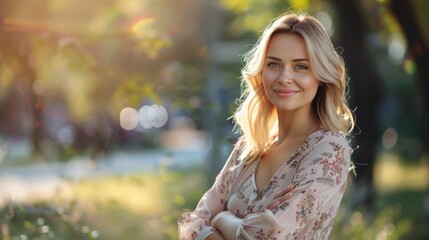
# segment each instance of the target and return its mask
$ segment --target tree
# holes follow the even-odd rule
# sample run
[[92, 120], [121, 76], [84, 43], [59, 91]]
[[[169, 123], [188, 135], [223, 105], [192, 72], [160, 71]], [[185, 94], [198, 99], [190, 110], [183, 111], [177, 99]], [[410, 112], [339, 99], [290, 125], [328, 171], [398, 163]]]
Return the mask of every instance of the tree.
[[423, 129], [421, 137], [422, 141], [422, 150], [423, 154], [429, 154], [429, 122], [428, 118], [429, 110], [429, 69], [427, 65], [429, 62], [429, 41], [417, 16], [418, 15], [412, 3], [408, 0], [391, 0], [389, 4], [390, 9], [396, 18], [400, 26], [407, 41], [407, 47], [411, 56], [415, 63], [416, 67], [416, 78], [420, 87], [423, 100], [423, 108], [424, 112], [422, 114], [424, 125], [420, 127]]
[[373, 198], [373, 171], [376, 155], [376, 147], [380, 139], [377, 126], [377, 105], [383, 93], [382, 87], [366, 43], [366, 37], [370, 31], [368, 24], [365, 20], [365, 15], [359, 1], [351, 0], [330, 0], [336, 11], [338, 31], [341, 33], [338, 37], [341, 45], [345, 48], [342, 54], [345, 60], [350, 80], [350, 87], [352, 98], [352, 107], [356, 108], [355, 113], [357, 120], [357, 128], [353, 141], [358, 146], [353, 155], [353, 160], [356, 164], [357, 184], [358, 193], [358, 197], [354, 197], [355, 204], [362, 204], [371, 205]]
[[[177, 103], [179, 98], [185, 99], [202, 91], [198, 85], [202, 77], [203, 71], [196, 73], [196, 69], [203, 65], [201, 59], [203, 44], [195, 25], [198, 21], [198, 4], [192, 0], [185, 1], [173, 9], [170, 2], [128, 0], [128, 1], [111, 0], [105, 1], [46, 1], [42, 3], [31, 1], [18, 2], [7, 0], [0, 0], [1, 7], [0, 44], [0, 83], [2, 90], [1, 103], [12, 102], [23, 102], [14, 100], [13, 87], [19, 83], [25, 87], [21, 88], [26, 101], [14, 108], [5, 104], [0, 105], [0, 112], [7, 113], [3, 122], [21, 124], [25, 118], [34, 120], [35, 126], [23, 130], [23, 134], [32, 139], [33, 153], [40, 153], [40, 143], [42, 139], [51, 141], [53, 145], [61, 145], [47, 138], [47, 133], [52, 132], [54, 123], [47, 127], [47, 113], [53, 109], [52, 105], [61, 105], [67, 121], [74, 129], [91, 128], [96, 136], [80, 135], [86, 131], [76, 130], [77, 143], [90, 139], [94, 141], [106, 141], [101, 132], [115, 131], [120, 110], [128, 106], [138, 108], [145, 99], [160, 103], [162, 98], [167, 98], [184, 109], [183, 102]], [[178, 62], [180, 74], [164, 79], [166, 70], [171, 62]], [[27, 101], [32, 111], [14, 122], [10, 117], [22, 111]], [[11, 128], [9, 135], [17, 134], [16, 128]], [[1, 125], [2, 131], [7, 132], [7, 125]], [[189, 67], [192, 62], [195, 66]], [[72, 147], [83, 146], [78, 144]]]
[[[7, 8], [4, 0], [2, 0], [0, 3], [1, 14], [0, 12], [0, 52], [2, 55], [3, 64], [2, 69], [5, 72], [5, 68], [9, 68], [10, 76], [3, 76], [3, 78], [13, 78], [12, 75], [16, 75], [15, 79], [1, 80], [11, 82], [16, 81], [18, 85], [21, 85], [21, 90], [25, 92], [32, 117], [32, 143], [33, 147], [32, 152], [34, 156], [40, 154], [40, 143], [41, 135], [43, 130], [42, 119], [43, 103], [39, 96], [36, 95], [32, 88], [36, 79], [36, 74], [29, 60], [32, 50], [31, 43], [19, 32], [11, 37], [4, 27], [5, 23], [5, 13]], [[19, 119], [22, 121], [25, 119]]]

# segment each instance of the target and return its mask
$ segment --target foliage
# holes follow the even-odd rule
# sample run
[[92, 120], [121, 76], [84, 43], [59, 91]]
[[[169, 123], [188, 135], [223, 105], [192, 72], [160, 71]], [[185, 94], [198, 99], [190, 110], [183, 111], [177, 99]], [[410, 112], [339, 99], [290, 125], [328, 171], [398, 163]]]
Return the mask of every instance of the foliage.
[[73, 181], [69, 181], [69, 186], [60, 188], [54, 198], [28, 203], [11, 202], [3, 207], [0, 238], [5, 240], [14, 239], [113, 239], [149, 239], [153, 240], [160, 239], [177, 239], [177, 227], [176, 222], [181, 212], [194, 207], [206, 188], [204, 177], [199, 171], [188, 170], [184, 171], [177, 171], [166, 166], [161, 166], [158, 173], [127, 174], [115, 176], [103, 176]]
[[[0, 119], [0, 131], [11, 136], [26, 136], [33, 141], [33, 147], [47, 157], [44, 147], [55, 148], [62, 153], [72, 144], [73, 149], [99, 151], [96, 146], [105, 145], [107, 140], [117, 145], [117, 135], [124, 135], [119, 126], [119, 112], [126, 107], [140, 108], [146, 101], [166, 105], [173, 105], [189, 111], [193, 118], [198, 119], [200, 115], [203, 73], [204, 45], [197, 23], [199, 2], [192, 0], [183, 1], [174, 11], [170, 11], [171, 1], [138, 1], [134, 0], [122, 1], [115, 0], [101, 1], [46, 1], [37, 4], [33, 1], [20, 1], [0, 0], [0, 114], [7, 117]], [[71, 131], [73, 138], [66, 143], [56, 138], [62, 127]]]
[[[178, 170], [162, 164], [158, 173], [127, 174], [116, 176], [105, 176], [70, 182], [70, 188], [61, 190], [55, 198], [31, 204], [8, 204], [3, 211], [3, 229], [8, 228], [9, 239], [21, 239], [24, 234], [29, 239], [133, 239], [170, 240], [177, 239], [177, 219], [182, 212], [192, 210], [208, 186], [200, 169]], [[400, 209], [394, 205], [384, 207], [370, 221], [368, 212], [362, 210], [348, 211], [342, 207], [337, 217], [330, 239], [392, 239], [404, 239], [411, 228], [411, 220], [398, 218]], [[2, 239], [7, 239], [3, 230]]]
[[[44, 101], [62, 100], [68, 103], [72, 119], [79, 121], [87, 120], [98, 104], [113, 93], [118, 83], [138, 73], [139, 78], [146, 79], [146, 74], [139, 73], [138, 62], [150, 58], [155, 58], [159, 53], [161, 49], [171, 46], [171, 41], [169, 37], [154, 26], [155, 19], [149, 21], [140, 17], [140, 21], [130, 23], [136, 16], [127, 12], [116, 1], [87, 3], [72, 1], [63, 1], [59, 3], [52, 1], [47, 1], [42, 5], [36, 7], [30, 4], [23, 8], [21, 3], [17, 5], [11, 3], [7, 4], [8, 11], [4, 25], [3, 37], [10, 40], [2, 42], [2, 47], [4, 67], [14, 72], [9, 77], [17, 79], [24, 74], [22, 69], [26, 68], [33, 72], [34, 77], [29, 76], [28, 82], [35, 85], [35, 94], [40, 95]], [[132, 64], [122, 63], [117, 61], [127, 59], [126, 55], [131, 55], [136, 62]], [[23, 44], [26, 48], [25, 54], [19, 52]], [[13, 58], [22, 58], [20, 62], [13, 62]], [[150, 82], [146, 81], [139, 86], [143, 87]], [[21, 46], [14, 44], [10, 41], [21, 43]], [[8, 78], [2, 78], [1, 81], [8, 82]], [[74, 13], [79, 11], [79, 19]], [[81, 9], [82, 5], [86, 6], [85, 10]], [[4, 49], [10, 47], [9, 53]], [[40, 11], [32, 11], [34, 7]], [[29, 65], [25, 66], [28, 59]]]
[[10, 204], [5, 207], [2, 214], [2, 222], [1, 220], [2, 230], [1, 235], [3, 240], [28, 239], [34, 239], [38, 240], [49, 239], [71, 239], [94, 240], [99, 238], [99, 232], [86, 225], [83, 225], [76, 221], [76, 208], [71, 206], [66, 209], [62, 207], [58, 207], [46, 202], [38, 202], [40, 203], [28, 204]]
[[383, 239], [396, 240], [404, 239], [404, 237], [408, 236], [411, 229], [412, 223], [410, 219], [403, 218], [399, 218], [400, 212], [400, 208], [397, 206], [386, 206], [378, 213], [376, 213], [374, 219], [371, 219], [371, 214], [367, 211], [361, 209], [349, 212], [347, 212], [345, 208], [340, 208], [339, 212], [336, 218], [334, 227], [329, 238], [334, 240], [339, 239], [357, 240], [366, 239], [374, 239], [379, 240]]
[[[172, 112], [185, 111], [201, 126], [203, 108], [210, 108], [204, 104], [204, 83], [207, 48], [204, 37], [205, 24], [204, 1], [184, 0], [179, 4], [172, 0], [102, 0], [28, 1], [0, 0], [0, 135], [20, 136], [33, 134], [36, 126], [46, 126], [40, 137], [48, 155], [43, 159], [71, 158], [80, 154], [78, 147], [102, 152], [111, 142], [120, 144], [122, 135], [129, 135], [117, 129], [118, 112], [126, 106], [138, 107], [146, 101], [170, 105]], [[5, 205], [2, 213], [1, 232], [2, 239], [90, 239], [94, 238], [111, 239], [176, 239], [176, 220], [181, 212], [192, 209], [206, 188], [206, 177], [196, 171], [178, 171], [162, 165], [157, 173], [126, 174], [115, 176], [101, 176], [69, 182], [69, 188], [60, 190], [55, 198], [29, 203], [12, 202]], [[400, 60], [392, 61], [387, 52], [404, 48], [404, 40], [400, 33], [400, 28], [387, 8], [388, 0], [366, 1], [362, 5], [371, 29], [366, 37], [368, 47], [373, 49], [378, 71], [382, 73], [384, 88], [390, 93], [380, 107], [379, 122], [373, 124], [375, 132], [391, 127], [397, 129], [401, 137], [393, 150], [415, 152], [419, 145], [413, 139], [418, 133], [416, 119], [422, 119], [419, 109], [417, 89], [414, 79], [416, 65], [404, 49]], [[336, 23], [335, 13], [330, 5], [335, 1], [307, 0], [244, 0], [221, 0], [220, 5], [226, 12], [219, 21], [225, 40], [238, 39], [253, 42], [268, 20], [290, 9], [307, 11], [314, 15], [318, 10], [326, 11]], [[360, 210], [348, 211], [342, 208], [332, 234], [333, 239], [404, 239], [413, 228], [410, 219], [403, 218], [395, 204], [388, 203], [371, 218], [369, 211]], [[75, 146], [61, 143], [54, 137], [61, 129], [55, 127], [61, 124], [70, 125], [76, 132]], [[236, 77], [240, 67], [220, 66], [218, 70], [227, 91], [239, 91], [228, 80]], [[428, 1], [413, 1], [422, 26], [428, 26]], [[38, 120], [35, 111], [42, 113]], [[230, 71], [234, 77], [225, 77]], [[5, 145], [14, 145], [12, 140]], [[398, 199], [394, 195], [391, 202]]]
[[245, 33], [260, 33], [269, 22], [269, 20], [274, 18], [288, 11], [308, 12], [313, 15], [325, 5], [326, 1], [314, 0], [290, 0], [286, 1], [278, 0], [258, 1], [259, 0], [233, 1], [224, 0], [220, 2], [224, 8], [234, 13], [235, 15], [232, 21], [227, 27], [228, 28], [227, 33], [233, 36], [242, 35]]

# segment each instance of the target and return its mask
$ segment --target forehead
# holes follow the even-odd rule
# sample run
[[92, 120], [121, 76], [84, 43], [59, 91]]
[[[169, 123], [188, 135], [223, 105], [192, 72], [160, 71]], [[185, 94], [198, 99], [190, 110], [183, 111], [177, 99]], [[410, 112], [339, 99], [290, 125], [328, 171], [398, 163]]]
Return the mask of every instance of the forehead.
[[308, 58], [308, 53], [306, 45], [304, 39], [300, 35], [292, 33], [276, 33], [272, 35], [268, 45], [267, 52], [267, 56], [274, 56], [278, 57], [282, 56], [287, 57], [297, 57], [304, 58], [302, 57]]

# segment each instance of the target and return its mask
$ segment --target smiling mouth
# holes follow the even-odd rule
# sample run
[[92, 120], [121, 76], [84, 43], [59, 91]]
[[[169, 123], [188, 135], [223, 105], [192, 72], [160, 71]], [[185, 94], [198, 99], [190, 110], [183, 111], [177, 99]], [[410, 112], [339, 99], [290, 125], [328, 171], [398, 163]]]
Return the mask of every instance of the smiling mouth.
[[283, 98], [292, 96], [299, 92], [300, 91], [288, 90], [274, 90], [275, 94], [280, 97], [284, 97]]

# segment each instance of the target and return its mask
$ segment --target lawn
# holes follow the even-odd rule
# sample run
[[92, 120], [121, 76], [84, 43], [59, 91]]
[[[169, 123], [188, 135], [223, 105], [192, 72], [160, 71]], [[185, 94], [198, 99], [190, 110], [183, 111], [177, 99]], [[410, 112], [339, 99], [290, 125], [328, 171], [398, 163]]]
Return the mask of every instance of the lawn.
[[2, 220], [2, 239], [113, 239], [177, 239], [177, 231], [176, 220], [182, 210], [193, 206], [201, 195], [205, 185], [203, 174], [197, 171], [170, 171], [162, 170], [157, 173], [126, 174], [117, 176], [101, 176], [94, 178], [88, 178], [77, 181], [68, 181], [67, 185], [57, 190], [55, 196], [48, 199], [31, 203], [10, 202], [4, 207]]
[[[151, 173], [145, 172], [129, 174], [100, 176], [68, 181], [51, 196], [47, 199], [34, 202], [19, 202], [9, 201], [3, 207], [1, 222], [1, 235], [3, 240], [44, 239], [99, 239], [108, 240], [127, 239], [131, 240], [136, 239], [162, 240], [177, 239], [177, 228], [176, 221], [181, 212], [194, 208], [198, 200], [210, 184], [201, 169], [193, 169], [181, 170], [161, 167], [158, 172]], [[398, 189], [394, 191], [390, 188], [389, 191], [377, 191], [376, 210], [355, 209], [351, 210], [347, 208], [347, 202], [352, 193], [348, 192], [345, 198], [330, 239], [374, 239], [378, 240], [387, 239], [391, 240], [400, 239], [423, 239], [423, 229], [424, 219], [419, 205], [423, 203], [425, 195], [423, 191], [418, 189]]]

